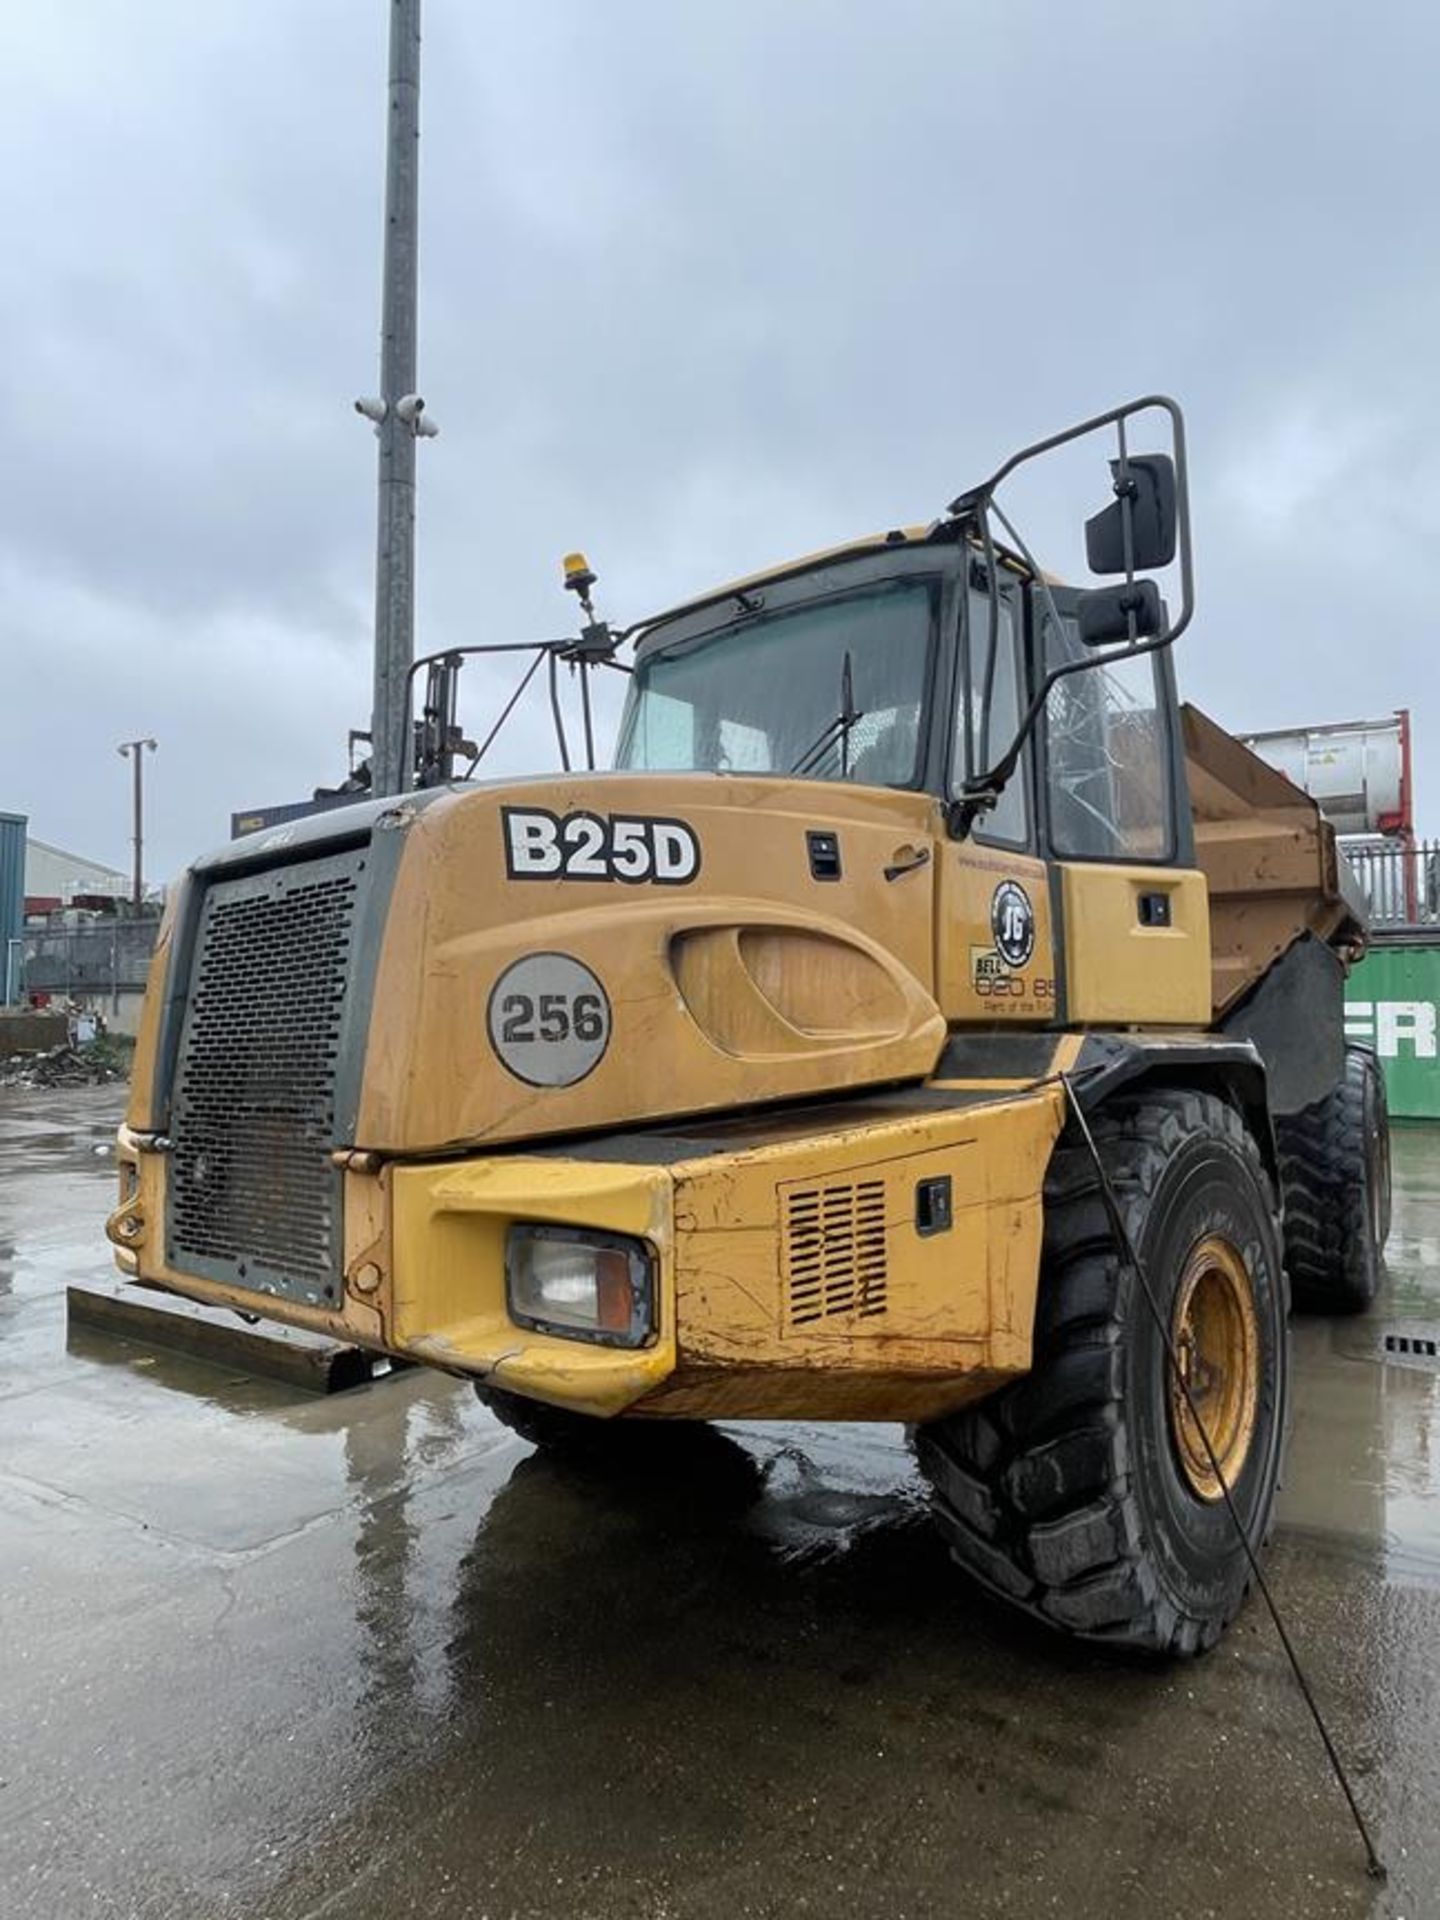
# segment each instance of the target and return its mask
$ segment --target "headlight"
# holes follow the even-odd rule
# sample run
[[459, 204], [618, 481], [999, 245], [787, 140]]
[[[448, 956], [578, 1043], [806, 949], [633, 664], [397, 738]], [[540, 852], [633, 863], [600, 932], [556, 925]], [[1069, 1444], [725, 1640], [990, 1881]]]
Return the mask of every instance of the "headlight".
[[569, 1227], [517, 1225], [509, 1228], [506, 1257], [507, 1292], [510, 1317], [518, 1323], [570, 1337], [628, 1347], [642, 1346], [654, 1332], [654, 1255], [645, 1243], [624, 1236]]

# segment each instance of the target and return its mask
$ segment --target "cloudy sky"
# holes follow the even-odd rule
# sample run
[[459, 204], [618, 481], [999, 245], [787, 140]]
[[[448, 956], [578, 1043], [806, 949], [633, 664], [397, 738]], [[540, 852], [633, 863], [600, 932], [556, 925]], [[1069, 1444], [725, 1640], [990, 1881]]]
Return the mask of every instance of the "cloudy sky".
[[[1233, 728], [1414, 710], [1421, 825], [1440, 832], [1440, 629], [1431, 569], [1440, 530], [1437, 394], [1440, 9], [1428, 4], [1077, 1], [733, 0], [718, 8], [609, 0], [425, 0], [420, 383], [443, 434], [420, 449], [420, 647], [563, 632], [558, 556], [580, 543], [601, 570], [603, 607], [620, 620], [789, 553], [933, 512], [1023, 440], [1156, 386], [1180, 396], [1190, 420], [1200, 610], [1177, 660], [1186, 693]], [[223, 835], [231, 808], [296, 798], [342, 771], [346, 728], [368, 722], [375, 447], [349, 402], [376, 385], [386, 13], [383, 0], [69, 0], [7, 11], [0, 74], [0, 424], [7, 464], [0, 528], [0, 623], [5, 651], [0, 806], [28, 812], [36, 835], [126, 865], [129, 798], [116, 741], [152, 733], [152, 871], [170, 870]], [[515, 734], [508, 766], [546, 763], [539, 717]]]

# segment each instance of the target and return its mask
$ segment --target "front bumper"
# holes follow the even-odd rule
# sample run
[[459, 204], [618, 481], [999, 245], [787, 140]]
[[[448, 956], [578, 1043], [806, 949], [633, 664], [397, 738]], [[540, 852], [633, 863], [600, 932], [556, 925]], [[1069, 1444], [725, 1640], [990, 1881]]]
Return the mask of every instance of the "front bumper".
[[[117, 1144], [122, 1202], [106, 1223], [118, 1267], [129, 1278], [204, 1302], [266, 1317], [487, 1381], [512, 1391], [600, 1416], [615, 1414], [645, 1395], [673, 1372], [676, 1354], [670, 1180], [662, 1170], [630, 1166], [598, 1167], [549, 1158], [510, 1156], [414, 1164], [396, 1163], [344, 1174], [343, 1293], [338, 1311], [324, 1310], [179, 1271], [168, 1264], [165, 1242], [167, 1156], [162, 1141], [124, 1127]], [[516, 1324], [506, 1309], [505, 1246], [509, 1227], [518, 1222], [598, 1229], [648, 1241], [656, 1253], [655, 1337], [641, 1349], [624, 1349], [571, 1339]]]
[[[322, 1309], [178, 1271], [166, 1261], [164, 1141], [123, 1131], [120, 1143], [122, 1202], [108, 1225], [122, 1269], [147, 1284], [356, 1342], [601, 1417], [628, 1411], [676, 1417], [930, 1419], [989, 1391], [1028, 1369], [1039, 1265], [1044, 1171], [1063, 1116], [1056, 1087], [950, 1092], [917, 1091], [752, 1119], [694, 1124], [682, 1134], [613, 1136], [566, 1153], [485, 1154], [447, 1162], [375, 1162], [353, 1153], [343, 1175], [343, 1258], [339, 1307]], [[655, 1336], [646, 1347], [621, 1349], [520, 1326], [507, 1311], [504, 1247], [517, 1222], [599, 1230], [646, 1241], [656, 1254]], [[934, 1216], [929, 1202], [944, 1191], [943, 1214]]]

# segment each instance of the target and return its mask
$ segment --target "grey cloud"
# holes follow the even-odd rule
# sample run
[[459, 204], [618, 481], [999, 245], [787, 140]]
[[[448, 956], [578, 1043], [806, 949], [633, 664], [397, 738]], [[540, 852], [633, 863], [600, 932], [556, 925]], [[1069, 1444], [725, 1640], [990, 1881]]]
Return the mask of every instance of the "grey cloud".
[[[422, 451], [420, 644], [553, 633], [566, 623], [557, 556], [582, 543], [602, 569], [602, 600], [622, 618], [786, 553], [928, 513], [1021, 441], [1124, 395], [1158, 386], [1178, 393], [1191, 415], [1201, 610], [1178, 665], [1185, 689], [1236, 726], [1415, 707], [1422, 809], [1440, 789], [1440, 704], [1432, 698], [1424, 562], [1440, 502], [1430, 369], [1440, 294], [1430, 202], [1440, 145], [1431, 102], [1440, 20], [1429, 7], [1266, 6], [840, 4], [486, 8], [428, 0], [424, 48], [422, 387], [444, 431]], [[136, 8], [88, 3], [24, 14], [0, 78], [6, 250], [0, 260], [0, 427], [10, 470], [0, 552], [7, 657], [5, 805], [27, 806], [44, 836], [123, 860], [126, 794], [113, 740], [138, 729], [162, 738], [153, 786], [156, 863], [173, 867], [217, 833], [232, 805], [295, 796], [339, 771], [345, 728], [367, 717], [374, 448], [348, 402], [376, 379], [385, 8], [340, 0]], [[537, 711], [498, 766], [547, 748]]]

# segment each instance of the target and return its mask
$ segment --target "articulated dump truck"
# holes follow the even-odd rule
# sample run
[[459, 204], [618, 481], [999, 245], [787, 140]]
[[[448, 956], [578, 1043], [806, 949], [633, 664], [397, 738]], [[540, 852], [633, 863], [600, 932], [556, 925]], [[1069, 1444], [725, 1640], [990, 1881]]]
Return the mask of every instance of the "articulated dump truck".
[[[586, 678], [633, 648], [613, 767], [493, 782], [448, 778], [455, 655], [437, 656], [412, 785], [227, 847], [193, 864], [171, 895], [148, 986], [109, 1234], [122, 1270], [143, 1285], [328, 1334], [466, 1378], [492, 1413], [537, 1446], [643, 1462], [693, 1421], [797, 1418], [905, 1422], [953, 1558], [995, 1594], [1060, 1629], [1116, 1648], [1183, 1656], [1212, 1646], [1245, 1597], [1247, 1555], [1267, 1534], [1286, 1441], [1289, 1304], [1358, 1310], [1375, 1292], [1389, 1201], [1383, 1092], [1371, 1056], [1344, 1046], [1342, 976], [1365, 939], [1329, 830], [1307, 798], [1175, 695], [1171, 649], [1193, 602], [1182, 419], [1171, 401], [1141, 401], [1028, 449], [934, 520], [770, 570], [617, 632], [594, 616], [583, 558], [567, 563], [588, 619], [577, 639], [536, 644], [536, 656]], [[1013, 468], [1093, 432], [1117, 437], [1108, 502], [1084, 527], [1095, 587], [1062, 587], [1036, 563], [995, 496]], [[1172, 452], [1131, 453], [1126, 430], [1159, 412]]]

